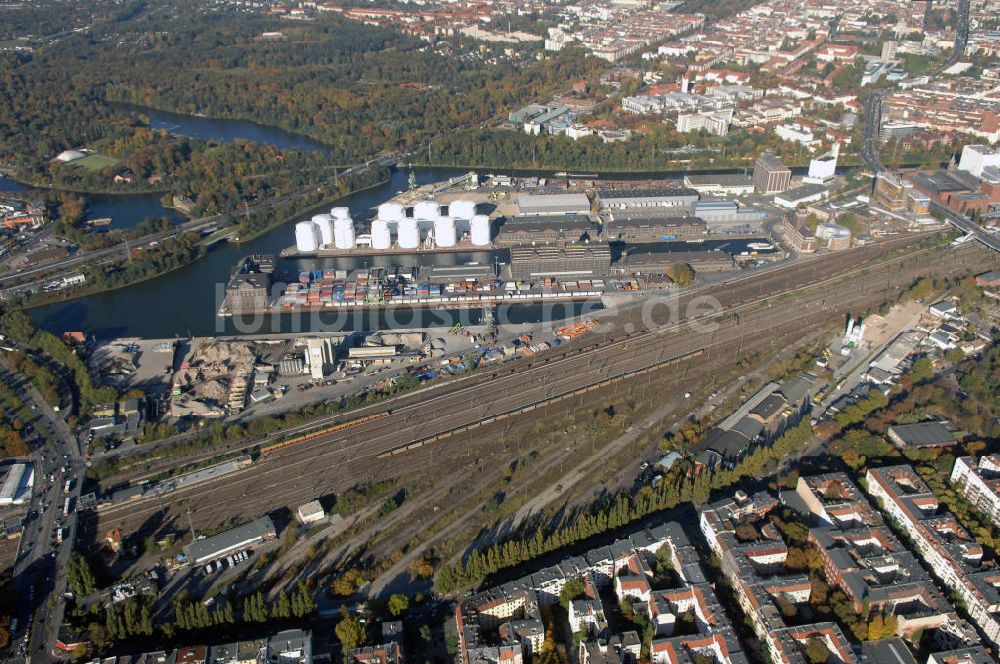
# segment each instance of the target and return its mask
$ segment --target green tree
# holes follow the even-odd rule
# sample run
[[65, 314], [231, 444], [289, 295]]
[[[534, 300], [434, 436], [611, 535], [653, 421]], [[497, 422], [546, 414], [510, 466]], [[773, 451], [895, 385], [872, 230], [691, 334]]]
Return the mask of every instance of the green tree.
[[571, 602], [576, 599], [583, 596], [585, 592], [585, 586], [581, 578], [573, 578], [567, 581], [560, 593], [559, 598], [560, 603], [564, 609], [568, 609]]
[[807, 659], [811, 664], [826, 664], [830, 658], [830, 653], [826, 645], [822, 639], [817, 637], [811, 637], [806, 643], [804, 652]]
[[354, 615], [347, 615], [340, 620], [335, 628], [335, 632], [346, 654], [346, 652], [364, 645], [366, 638], [364, 627]]
[[397, 593], [391, 595], [386, 606], [393, 617], [398, 617], [406, 611], [409, 605], [409, 599], [405, 594]]

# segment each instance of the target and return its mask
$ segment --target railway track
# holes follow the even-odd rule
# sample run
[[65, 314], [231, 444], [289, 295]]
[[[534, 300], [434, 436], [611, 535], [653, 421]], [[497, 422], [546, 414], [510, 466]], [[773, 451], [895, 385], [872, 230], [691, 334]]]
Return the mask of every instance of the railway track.
[[[496, 421], [496, 415], [540, 404], [561, 394], [584, 397], [620, 375], [649, 369], [659, 362], [701, 351], [707, 359], [714, 357], [716, 362], [732, 362], [729, 353], [760, 352], [828, 322], [842, 311], [881, 301], [892, 288], [893, 293], [931, 270], [934, 260], [919, 261], [911, 255], [824, 279], [813, 286], [831, 284], [868, 271], [863, 279], [848, 279], [834, 291], [827, 290], [802, 298], [790, 298], [746, 315], [739, 324], [730, 316], [713, 335], [679, 335], [666, 358], [660, 333], [608, 347], [596, 363], [590, 354], [568, 357], [528, 370], [529, 375], [558, 366], [560, 370], [530, 381], [523, 373], [512, 376], [498, 376], [492, 384], [495, 391], [511, 390], [511, 395], [497, 397], [482, 414], [448, 415], [448, 410], [468, 406], [464, 393], [434, 396], [421, 413], [416, 406], [403, 413], [394, 409], [392, 417], [381, 418], [360, 430], [353, 429], [340, 439], [320, 439], [289, 448], [247, 469], [230, 475], [216, 483], [166, 497], [167, 506], [177, 502], [200, 505], [198, 519], [209, 523], [239, 513], [247, 515], [268, 511], [279, 504], [295, 505], [322, 494], [347, 489], [373, 471], [373, 466], [383, 470], [396, 463], [394, 458], [409, 459], [413, 456], [392, 452], [458, 429]], [[162, 503], [147, 502], [113, 507], [100, 515], [104, 525], [136, 526], [165, 507]], [[952, 252], [948, 273], [967, 270], [975, 251]], [[449, 435], [436, 439], [447, 448]], [[426, 460], [429, 466], [441, 462], [439, 458]], [[739, 305], [745, 312], [756, 304]], [[941, 269], [935, 269], [936, 276], [947, 273]]]
[[[419, 404], [426, 404], [447, 395], [494, 383], [500, 377], [530, 371], [538, 367], [553, 367], [568, 359], [605, 351], [607, 346], [621, 342], [628, 344], [655, 337], [693, 321], [684, 316], [672, 326], [648, 329], [639, 303], [626, 304], [608, 330], [596, 331], [564, 350], [550, 350], [534, 358], [513, 361], [490, 372], [482, 372], [455, 378], [345, 413], [319, 418], [308, 423], [285, 428], [278, 434], [249, 441], [243, 440], [187, 455], [152, 458], [135, 464], [135, 471], [118, 473], [102, 482], [102, 490], [107, 491], [110, 486], [127, 481], [138, 483], [171, 468], [247, 451], [287, 437], [321, 431], [328, 427], [373, 415], [391, 408], [396, 413]], [[752, 306], [760, 297], [777, 297], [809, 288], [822, 280], [848, 275], [861, 268], [857, 265], [881, 256], [885, 251], [908, 246], [937, 233], [928, 233], [892, 239], [881, 244], [855, 248], [832, 256], [814, 256], [710, 285], [671, 299], [677, 311], [685, 311], [694, 298], [712, 296], [727, 308]]]

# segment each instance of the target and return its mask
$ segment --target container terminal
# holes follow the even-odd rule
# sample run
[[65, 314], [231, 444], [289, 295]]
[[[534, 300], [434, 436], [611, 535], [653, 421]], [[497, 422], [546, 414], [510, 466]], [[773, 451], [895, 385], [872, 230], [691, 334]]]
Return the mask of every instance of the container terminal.
[[225, 298], [218, 315], [323, 311], [350, 309], [369, 309], [390, 306], [451, 308], [479, 308], [485, 305], [512, 304], [529, 304], [543, 302], [573, 302], [600, 299], [607, 287], [604, 279], [589, 277], [589, 272], [580, 271], [580, 278], [562, 280], [549, 276], [530, 281], [497, 278], [497, 266], [476, 264], [461, 266], [371, 268], [356, 270], [325, 269], [299, 272], [297, 279], [286, 284], [272, 282], [271, 257], [250, 256], [244, 258], [227, 285]]

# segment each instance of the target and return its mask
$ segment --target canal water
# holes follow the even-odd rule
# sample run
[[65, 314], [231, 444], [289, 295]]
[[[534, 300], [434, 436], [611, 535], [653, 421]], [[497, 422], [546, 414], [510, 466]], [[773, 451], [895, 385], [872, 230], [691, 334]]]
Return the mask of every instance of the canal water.
[[144, 118], [152, 128], [165, 130], [174, 134], [207, 141], [230, 142], [240, 140], [272, 145], [282, 149], [294, 148], [311, 151], [315, 150], [329, 152], [329, 148], [321, 143], [301, 135], [288, 132], [278, 128], [241, 120], [221, 120], [167, 112], [127, 103], [111, 103], [112, 107], [135, 116]]
[[[199, 261], [166, 275], [128, 287], [34, 309], [30, 312], [37, 325], [50, 331], [81, 330], [102, 338], [133, 336], [157, 338], [191, 334], [196, 336], [308, 331], [328, 331], [435, 326], [450, 327], [456, 323], [470, 325], [480, 323], [481, 310], [419, 310], [399, 308], [384, 312], [285, 314], [239, 320], [216, 317], [230, 270], [241, 257], [251, 253], [277, 253], [294, 242], [292, 223], [273, 230], [247, 243], [218, 245]], [[354, 258], [282, 260], [279, 267], [282, 274], [325, 267], [352, 269], [368, 266], [458, 265], [474, 262], [489, 264], [492, 259], [491, 252], [471, 252]], [[408, 172], [394, 172], [390, 183], [347, 197], [336, 204], [349, 206], [359, 217], [407, 186]], [[544, 309], [539, 306], [510, 307], [496, 313], [500, 320], [514, 324], [561, 318], [578, 313], [587, 305], [576, 304]], [[428, 183], [454, 176], [455, 170], [427, 169], [416, 172], [418, 184]], [[324, 206], [302, 214], [303, 219], [328, 208]]]
[[[160, 338], [178, 335], [208, 335], [443, 326], [480, 323], [482, 310], [420, 310], [398, 308], [383, 312], [283, 314], [238, 320], [216, 316], [230, 271], [240, 258], [251, 253], [275, 254], [294, 243], [293, 221], [246, 243], [217, 245], [201, 260], [163, 276], [121, 289], [33, 309], [30, 313], [38, 326], [57, 333], [78, 329], [102, 338], [133, 336]], [[244, 139], [286, 147], [323, 150], [323, 145], [278, 129], [247, 122], [214, 120], [132, 107], [133, 112], [144, 114], [153, 126], [162, 126], [177, 134], [212, 140]], [[494, 260], [490, 252], [473, 252], [352, 258], [280, 260], [280, 274], [327, 267], [354, 269], [370, 266], [460, 265], [472, 263], [489, 264]], [[177, 214], [162, 207], [159, 194], [129, 196], [91, 196], [90, 217], [113, 217], [115, 227], [135, 226], [142, 218], [169, 215], [176, 220]], [[597, 302], [546, 307], [538, 305], [501, 307], [495, 314], [501, 322], [512, 324], [561, 319], [600, 306]], [[376, 206], [407, 187], [408, 170], [394, 172], [390, 182], [337, 201], [338, 206], [349, 206], [356, 219], [368, 219]], [[417, 184], [435, 182], [464, 173], [465, 169], [415, 169]], [[23, 187], [8, 179], [0, 179], [0, 192], [6, 187]], [[302, 213], [301, 219], [326, 210], [324, 206]], [[687, 245], [676, 249], [710, 249], [706, 246]], [[660, 177], [681, 177], [677, 172], [660, 174]]]

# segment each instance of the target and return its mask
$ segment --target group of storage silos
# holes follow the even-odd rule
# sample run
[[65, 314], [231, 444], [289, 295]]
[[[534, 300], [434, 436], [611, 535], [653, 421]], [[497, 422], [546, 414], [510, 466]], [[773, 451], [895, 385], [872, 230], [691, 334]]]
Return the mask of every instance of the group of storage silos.
[[296, 247], [299, 253], [313, 253], [321, 248], [347, 250], [370, 244], [373, 250], [387, 250], [392, 247], [393, 235], [397, 247], [403, 249], [418, 249], [423, 242], [436, 248], [448, 248], [457, 246], [460, 238], [467, 233], [472, 246], [487, 247], [491, 244], [491, 224], [488, 215], [476, 213], [476, 204], [469, 200], [456, 200], [448, 205], [448, 214], [442, 214], [442, 206], [434, 201], [424, 200], [414, 204], [412, 216], [407, 216], [405, 207], [400, 203], [392, 201], [379, 205], [376, 216], [371, 223], [370, 237], [358, 236], [348, 208], [336, 207], [328, 214], [314, 215], [311, 220], [299, 222], [295, 228]]

